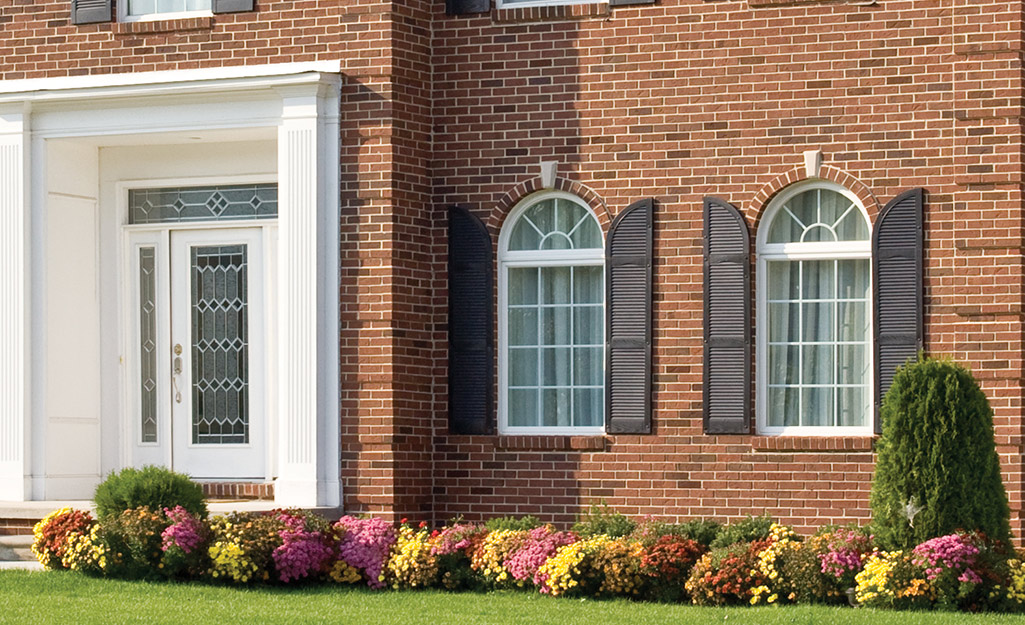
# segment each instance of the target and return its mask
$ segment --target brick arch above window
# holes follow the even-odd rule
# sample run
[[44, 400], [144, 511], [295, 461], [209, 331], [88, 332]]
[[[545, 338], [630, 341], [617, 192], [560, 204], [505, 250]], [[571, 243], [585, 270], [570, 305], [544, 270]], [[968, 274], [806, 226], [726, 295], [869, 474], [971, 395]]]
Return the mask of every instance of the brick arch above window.
[[514, 208], [530, 195], [544, 191], [557, 190], [575, 195], [590, 207], [598, 221], [603, 233], [607, 232], [612, 220], [607, 205], [594, 190], [581, 183], [561, 177], [556, 178], [554, 187], [550, 189], [543, 188], [540, 177], [534, 177], [518, 184], [503, 195], [495, 205], [485, 221], [489, 231], [493, 234], [499, 232], [505, 220]]
[[851, 191], [858, 199], [868, 214], [870, 222], [874, 223], [881, 209], [877, 199], [866, 184], [851, 174], [838, 168], [823, 164], [817, 177], [808, 177], [804, 166], [796, 167], [777, 176], [762, 186], [752, 199], [746, 212], [752, 220], [754, 233], [758, 231], [760, 223], [773, 199], [778, 193], [794, 183], [815, 180], [825, 180], [833, 182]]

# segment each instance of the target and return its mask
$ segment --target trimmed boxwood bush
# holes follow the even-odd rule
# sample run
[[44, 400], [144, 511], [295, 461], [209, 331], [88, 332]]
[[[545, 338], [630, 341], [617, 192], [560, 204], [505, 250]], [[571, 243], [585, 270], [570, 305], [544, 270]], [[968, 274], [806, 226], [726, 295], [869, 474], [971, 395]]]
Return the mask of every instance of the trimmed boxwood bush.
[[201, 517], [207, 516], [207, 509], [201, 486], [193, 481], [187, 476], [162, 467], [149, 465], [140, 469], [126, 468], [117, 473], [111, 473], [97, 488], [94, 495], [98, 518], [103, 518], [143, 506], [157, 511], [179, 505], [189, 512]]
[[626, 536], [632, 533], [637, 527], [637, 523], [619, 512], [612, 509], [604, 501], [599, 504], [592, 504], [573, 526], [572, 530], [577, 536], [586, 537], [604, 535], [614, 538]]
[[921, 357], [899, 368], [881, 407], [882, 436], [877, 445], [878, 457], [871, 495], [874, 533], [879, 544], [885, 548], [909, 548], [931, 538], [949, 534], [958, 530], [982, 532], [989, 537], [1005, 541], [1009, 539], [1009, 506], [1001, 479], [999, 461], [995, 448], [991, 406], [969, 370], [950, 361]]
[[737, 543], [745, 543], [768, 539], [774, 521], [769, 516], [749, 517], [735, 522], [721, 528], [709, 545], [713, 549], [727, 547]]

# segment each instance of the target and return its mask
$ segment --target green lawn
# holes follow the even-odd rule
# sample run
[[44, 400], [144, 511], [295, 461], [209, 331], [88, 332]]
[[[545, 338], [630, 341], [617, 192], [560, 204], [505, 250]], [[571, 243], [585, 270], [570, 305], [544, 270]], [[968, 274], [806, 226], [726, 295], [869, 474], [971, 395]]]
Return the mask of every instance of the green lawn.
[[39, 573], [0, 571], [0, 623], [37, 624], [113, 625], [122, 623], [211, 624], [303, 624], [336, 623], [350, 625], [433, 625], [444, 624], [603, 625], [611, 623], [692, 625], [861, 624], [868, 625], [995, 624], [1025, 623], [1025, 617], [1017, 615], [981, 615], [885, 612], [862, 609], [801, 606], [723, 609], [610, 601], [555, 599], [527, 593], [454, 594], [437, 591], [411, 592], [374, 592], [362, 589], [322, 586], [303, 589], [268, 589], [246, 590], [190, 584], [148, 583], [95, 580], [73, 573]]

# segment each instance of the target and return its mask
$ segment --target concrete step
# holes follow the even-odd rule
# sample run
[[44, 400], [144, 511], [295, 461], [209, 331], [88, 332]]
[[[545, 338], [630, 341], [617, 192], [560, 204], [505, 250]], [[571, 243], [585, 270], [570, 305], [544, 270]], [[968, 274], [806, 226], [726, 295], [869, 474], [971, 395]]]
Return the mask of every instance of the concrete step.
[[24, 535], [16, 535], [12, 536], [0, 536], [0, 562], [23, 561], [36, 561], [35, 555], [31, 552], [31, 545], [33, 541], [33, 537]]
[[19, 570], [42, 571], [44, 566], [37, 561], [0, 561], [0, 570]]

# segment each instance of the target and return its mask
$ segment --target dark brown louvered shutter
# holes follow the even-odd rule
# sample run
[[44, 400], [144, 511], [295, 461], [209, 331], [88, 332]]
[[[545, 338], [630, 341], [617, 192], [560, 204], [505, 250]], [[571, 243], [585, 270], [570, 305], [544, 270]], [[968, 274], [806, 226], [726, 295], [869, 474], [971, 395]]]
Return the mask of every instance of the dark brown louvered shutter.
[[226, 13], [255, 11], [255, 0], [213, 0], [212, 12], [217, 14]]
[[490, 434], [493, 399], [494, 336], [493, 331], [493, 267], [491, 238], [484, 224], [465, 207], [453, 206], [449, 209], [448, 251], [449, 341], [449, 430], [457, 434]]
[[607, 290], [606, 367], [606, 428], [609, 433], [651, 433], [651, 337], [652, 315], [652, 251], [654, 199], [644, 199], [631, 204], [615, 218], [608, 233], [606, 251]]
[[718, 198], [706, 197], [704, 201], [704, 363], [703, 408], [704, 431], [709, 434], [749, 434], [751, 427], [751, 291], [749, 231], [745, 219], [734, 206]]
[[86, 24], [112, 21], [112, 4], [111, 0], [72, 0], [71, 7], [71, 20], [73, 24]]
[[892, 382], [896, 369], [910, 358], [915, 358], [923, 346], [923, 217], [924, 189], [918, 188], [901, 193], [886, 206], [878, 218], [872, 239], [874, 315], [875, 335], [875, 430], [880, 433], [879, 410], [882, 399]]
[[486, 13], [490, 11], [490, 0], [446, 0], [446, 15], [464, 15]]

